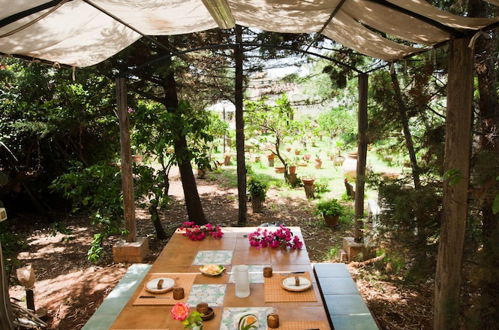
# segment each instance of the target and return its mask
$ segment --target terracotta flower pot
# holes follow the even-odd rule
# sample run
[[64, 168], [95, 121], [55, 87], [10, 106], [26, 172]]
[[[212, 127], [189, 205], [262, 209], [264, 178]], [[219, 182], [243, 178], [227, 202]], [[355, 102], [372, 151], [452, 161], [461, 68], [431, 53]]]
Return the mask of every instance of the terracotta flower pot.
[[295, 174], [296, 172], [296, 166], [294, 165], [290, 166], [289, 167], [289, 174]]
[[285, 171], [285, 167], [283, 166], [277, 166], [279, 167], [275, 167], [275, 172], [278, 173], [284, 173]]
[[132, 157], [132, 161], [136, 163], [138, 163], [142, 162], [143, 158], [143, 156], [141, 155], [133, 155]]
[[320, 159], [315, 159], [315, 168], [317, 169], [321, 169], [322, 167], [322, 160]]
[[267, 155], [268, 162], [268, 166], [270, 167], [274, 167], [274, 161], [275, 155], [273, 154], [269, 154], [271, 155]]
[[311, 159], [311, 155], [307, 154], [303, 156], [303, 158], [305, 161], [309, 161]]
[[329, 226], [331, 227], [335, 227], [338, 226], [339, 219], [339, 215], [323, 215], [325, 223]]
[[296, 148], [294, 152], [296, 156], [297, 155], [300, 155], [301, 151], [302, 150], [297, 149]]
[[204, 169], [198, 168], [197, 173], [197, 178], [202, 179], [205, 177], [206, 173], [206, 169]]
[[289, 152], [293, 149], [291, 147], [287, 147], [286, 150], [288, 152]]
[[304, 185], [304, 188], [306, 196], [309, 199], [313, 199], [315, 196], [315, 188], [314, 183], [315, 179], [309, 178], [302, 178], [302, 181]]

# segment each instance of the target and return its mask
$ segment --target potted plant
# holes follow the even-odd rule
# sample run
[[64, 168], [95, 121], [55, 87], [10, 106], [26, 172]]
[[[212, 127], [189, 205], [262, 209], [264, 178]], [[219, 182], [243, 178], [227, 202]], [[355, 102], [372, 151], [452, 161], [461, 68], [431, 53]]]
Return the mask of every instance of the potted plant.
[[320, 158], [320, 154], [316, 154], [315, 159], [315, 168], [318, 169], [322, 168], [322, 159]]
[[311, 159], [311, 155], [309, 154], [305, 154], [303, 157], [303, 159], [307, 162]]
[[296, 155], [300, 155], [301, 151], [301, 150], [297, 148], [297, 149], [294, 150], [294, 154]]
[[267, 155], [268, 162], [268, 166], [270, 167], [274, 167], [274, 162], [275, 154], [273, 153], [271, 153]]
[[316, 205], [317, 213], [323, 216], [324, 220], [328, 226], [332, 227], [336, 227], [339, 221], [339, 217], [343, 214], [343, 206], [339, 203], [337, 199], [331, 199], [325, 200], [320, 202]]
[[252, 208], [254, 213], [261, 213], [263, 208], [263, 203], [265, 199], [267, 190], [269, 186], [264, 182], [255, 178], [250, 178], [248, 185], [248, 190], [251, 197]]

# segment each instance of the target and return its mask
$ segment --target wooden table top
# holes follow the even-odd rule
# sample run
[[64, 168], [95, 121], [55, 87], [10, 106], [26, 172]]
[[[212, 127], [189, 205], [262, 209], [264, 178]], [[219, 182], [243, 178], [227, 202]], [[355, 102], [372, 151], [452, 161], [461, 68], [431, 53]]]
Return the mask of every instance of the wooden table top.
[[[203, 323], [203, 329], [210, 330], [220, 328], [223, 307], [273, 307], [279, 315], [281, 321], [323, 321], [328, 324], [326, 313], [323, 302], [313, 275], [313, 270], [305, 246], [300, 250], [287, 250], [267, 248], [258, 249], [250, 246], [246, 235], [256, 230], [256, 227], [222, 227], [224, 235], [222, 239], [207, 238], [201, 241], [192, 241], [178, 232], [174, 234], [150, 269], [149, 273], [199, 273], [196, 278], [194, 284], [227, 284], [223, 305], [222, 307], [213, 307], [216, 315], [214, 319]], [[272, 265], [274, 272], [285, 271], [309, 271], [313, 280], [313, 286], [317, 298], [317, 302], [296, 302], [264, 303], [264, 284], [250, 284], [251, 294], [246, 298], [236, 298], [235, 293], [235, 284], [229, 282], [230, 265], [226, 266], [227, 270], [220, 277], [209, 277], [202, 275], [199, 271], [199, 266], [193, 266], [192, 264], [197, 252], [203, 250], [233, 250], [232, 265], [244, 264], [249, 265]], [[148, 276], [146, 275], [143, 281], [123, 309], [113, 324], [112, 329], [183, 329], [181, 322], [172, 319], [170, 315], [171, 306], [132, 306]], [[289, 227], [295, 235], [299, 236], [304, 241], [299, 227]]]

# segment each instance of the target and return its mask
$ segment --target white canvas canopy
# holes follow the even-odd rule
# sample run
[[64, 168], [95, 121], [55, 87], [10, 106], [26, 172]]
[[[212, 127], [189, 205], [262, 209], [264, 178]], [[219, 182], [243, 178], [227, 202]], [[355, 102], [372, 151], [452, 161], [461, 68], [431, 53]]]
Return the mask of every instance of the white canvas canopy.
[[[141, 35], [113, 18], [109, 14], [128, 24], [135, 29], [147, 35], [174, 35], [201, 31], [217, 27], [230, 27], [235, 23], [268, 31], [295, 33], [307, 33], [318, 32], [360, 53], [387, 61], [396, 60], [429, 46], [448, 40], [456, 33], [478, 30], [499, 22], [499, 18], [470, 18], [458, 16], [442, 11], [421, 0], [309, 0], [305, 1], [285, 0], [72, 0], [53, 1], [42, 0], [0, 0], [0, 52], [38, 58], [79, 67], [89, 66], [103, 61], [139, 39]], [[382, 34], [410, 42], [411, 46], [390, 40]], [[499, 0], [486, 0], [498, 6]]]

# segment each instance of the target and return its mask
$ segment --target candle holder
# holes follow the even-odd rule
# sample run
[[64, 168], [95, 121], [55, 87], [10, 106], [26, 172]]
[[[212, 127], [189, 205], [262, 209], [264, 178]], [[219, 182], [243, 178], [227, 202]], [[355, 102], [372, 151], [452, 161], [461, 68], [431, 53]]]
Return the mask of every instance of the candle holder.
[[269, 328], [278, 328], [279, 326], [279, 315], [274, 313], [267, 315], [267, 324]]
[[184, 289], [180, 287], [181, 288], [174, 288], [173, 291], [173, 298], [176, 300], [180, 300], [184, 298], [185, 296], [185, 294]]
[[263, 270], [263, 276], [267, 278], [268, 278], [272, 277], [273, 273], [273, 271], [272, 267], [264, 267]]

